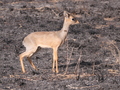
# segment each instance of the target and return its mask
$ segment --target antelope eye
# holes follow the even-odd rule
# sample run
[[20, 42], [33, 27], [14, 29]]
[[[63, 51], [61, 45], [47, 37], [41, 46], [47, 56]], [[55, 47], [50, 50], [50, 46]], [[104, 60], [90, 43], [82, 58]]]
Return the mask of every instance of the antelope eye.
[[73, 21], [76, 21], [76, 18], [72, 18]]
[[75, 18], [72, 18], [73, 21], [75, 21]]

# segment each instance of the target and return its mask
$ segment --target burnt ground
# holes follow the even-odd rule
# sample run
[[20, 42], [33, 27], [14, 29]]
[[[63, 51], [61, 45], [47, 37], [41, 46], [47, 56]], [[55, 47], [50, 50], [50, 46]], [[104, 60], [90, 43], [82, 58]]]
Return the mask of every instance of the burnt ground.
[[[120, 46], [120, 0], [1, 0], [0, 3], [0, 90], [120, 90], [120, 64], [119, 66], [120, 58], [120, 50], [119, 52]], [[25, 68], [27, 72], [24, 75], [21, 71], [21, 68], [19, 60], [19, 54], [25, 51], [25, 49], [22, 43], [23, 38], [27, 35], [32, 32], [39, 31], [45, 31], [60, 30], [62, 26], [63, 22], [63, 13], [64, 9], [65, 10], [71, 13], [76, 13], [82, 16], [78, 19], [81, 23], [78, 25], [70, 26], [70, 28], [66, 42], [59, 49], [59, 74], [54, 74], [51, 69], [52, 67], [52, 49], [42, 49], [35, 54], [32, 58], [34, 63], [39, 70], [35, 71], [30, 65], [26, 59], [24, 60]]]

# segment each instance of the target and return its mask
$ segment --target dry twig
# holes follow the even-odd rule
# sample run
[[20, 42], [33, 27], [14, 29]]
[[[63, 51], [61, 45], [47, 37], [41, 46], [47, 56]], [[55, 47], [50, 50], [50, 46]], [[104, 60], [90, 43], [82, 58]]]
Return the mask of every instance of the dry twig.
[[80, 68], [80, 63], [82, 55], [82, 51], [80, 51], [80, 55], [79, 56], [78, 61], [75, 68], [77, 79], [78, 81], [80, 74], [79, 70]]
[[[68, 52], [67, 54], [67, 58], [66, 69], [64, 75], [67, 73], [68, 67], [69, 66], [72, 55], [72, 54], [74, 47], [72, 47], [71, 53], [69, 59], [68, 56]], [[68, 40], [67, 42], [67, 52], [68, 50]]]

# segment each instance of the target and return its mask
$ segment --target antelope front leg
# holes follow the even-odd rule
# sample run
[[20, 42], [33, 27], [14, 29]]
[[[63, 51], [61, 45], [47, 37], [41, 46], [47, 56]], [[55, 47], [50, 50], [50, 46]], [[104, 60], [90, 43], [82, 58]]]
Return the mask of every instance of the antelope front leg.
[[58, 48], [53, 48], [53, 64], [52, 71], [55, 72], [55, 63], [56, 65], [56, 73], [58, 73], [59, 72], [58, 67], [58, 57], [57, 52]]
[[58, 73], [59, 72], [58, 67], [58, 59], [56, 59], [56, 73]]
[[[53, 57], [53, 66], [52, 67], [52, 71], [55, 72], [55, 69], [54, 69], [55, 68], [55, 61]], [[53, 56], [54, 57], [54, 56]]]

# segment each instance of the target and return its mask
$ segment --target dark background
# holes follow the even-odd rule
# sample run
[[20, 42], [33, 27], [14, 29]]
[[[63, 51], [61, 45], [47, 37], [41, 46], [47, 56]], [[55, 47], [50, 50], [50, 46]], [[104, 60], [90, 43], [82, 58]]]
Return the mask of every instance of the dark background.
[[[120, 90], [120, 64], [119, 66], [120, 58], [120, 50], [119, 52], [120, 46], [120, 0], [1, 0], [0, 3], [0, 90], [79, 90]], [[19, 55], [26, 50], [22, 44], [23, 38], [27, 35], [32, 32], [39, 31], [56, 31], [62, 29], [63, 19], [63, 11], [67, 11], [71, 13], [76, 13], [82, 17], [78, 18], [81, 23], [77, 25], [71, 26], [68, 34], [66, 42], [59, 48], [59, 74], [52, 73], [52, 49], [42, 49], [35, 54], [32, 58], [32, 60], [36, 66], [40, 70], [35, 71], [30, 65], [26, 59], [24, 60], [25, 68], [27, 72], [24, 74], [22, 73], [20, 64], [19, 59]], [[67, 71], [65, 75], [64, 74], [66, 69], [67, 61], [69, 62]]]

